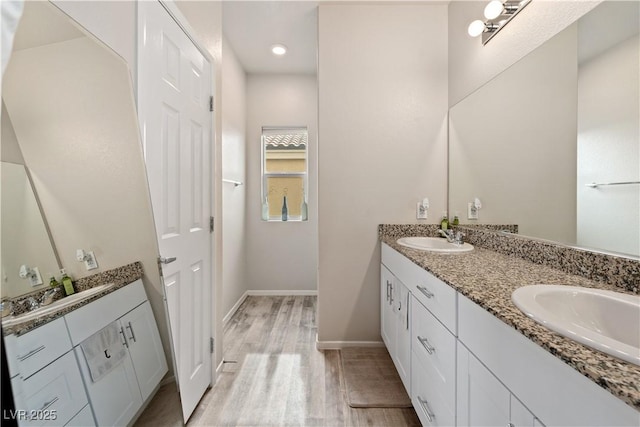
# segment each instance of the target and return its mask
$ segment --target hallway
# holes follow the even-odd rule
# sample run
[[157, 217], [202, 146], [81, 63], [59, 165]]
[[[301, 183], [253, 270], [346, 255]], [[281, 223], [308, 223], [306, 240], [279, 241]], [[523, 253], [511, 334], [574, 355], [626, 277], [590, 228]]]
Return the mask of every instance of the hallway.
[[[349, 408], [343, 394], [344, 384], [338, 350], [320, 351], [315, 350], [316, 328], [316, 297], [303, 296], [271, 297], [252, 297], [247, 298], [224, 328], [224, 365], [216, 385], [206, 393], [189, 421], [188, 426], [414, 426], [420, 425], [413, 409]], [[137, 422], [135, 426], [181, 426], [181, 415], [175, 384], [164, 385]]]

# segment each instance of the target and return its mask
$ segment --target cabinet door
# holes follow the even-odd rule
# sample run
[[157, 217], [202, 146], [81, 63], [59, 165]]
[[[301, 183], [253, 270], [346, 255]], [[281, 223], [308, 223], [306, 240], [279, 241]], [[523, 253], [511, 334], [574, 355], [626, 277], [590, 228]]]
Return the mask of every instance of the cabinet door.
[[515, 427], [534, 427], [534, 422], [535, 418], [531, 412], [513, 395], [511, 395], [510, 413], [511, 425]]
[[89, 400], [94, 413], [97, 424], [102, 427], [127, 425], [135, 415], [142, 404], [142, 400], [131, 358], [128, 354], [122, 362], [107, 374], [95, 382], [92, 381], [86, 360], [79, 345], [74, 350], [76, 354], [87, 391], [89, 395]]
[[411, 336], [409, 316], [410, 314], [410, 294], [408, 290], [400, 281], [396, 279], [396, 295], [397, 299], [396, 312], [396, 367], [409, 396], [411, 392], [410, 382], [411, 374], [410, 370], [411, 356]]
[[510, 399], [511, 395], [508, 389], [501, 384], [464, 346], [458, 343], [458, 381], [457, 412], [458, 426], [507, 426], [510, 422]]
[[395, 315], [393, 307], [394, 305], [394, 277], [388, 269], [383, 265], [381, 265], [381, 335], [392, 358], [395, 358]]
[[167, 365], [157, 326], [148, 300], [128, 313], [119, 320], [124, 329], [128, 344], [130, 353], [143, 401], [147, 399], [166, 373]]

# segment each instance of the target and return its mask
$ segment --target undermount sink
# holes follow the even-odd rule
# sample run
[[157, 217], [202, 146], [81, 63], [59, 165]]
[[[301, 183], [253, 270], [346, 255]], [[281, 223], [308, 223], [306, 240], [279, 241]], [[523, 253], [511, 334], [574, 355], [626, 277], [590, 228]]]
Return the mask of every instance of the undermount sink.
[[446, 253], [459, 253], [472, 251], [474, 247], [470, 243], [457, 244], [448, 242], [446, 239], [438, 237], [405, 237], [397, 240], [399, 245], [415, 249], [433, 252]]
[[636, 365], [640, 366], [640, 296], [631, 295], [610, 291], [562, 285], [531, 285], [519, 288], [512, 293], [512, 299], [516, 306], [530, 318], [551, 330], [585, 345]]
[[89, 298], [115, 285], [114, 283], [108, 283], [106, 284], [99, 285], [81, 292], [76, 293], [58, 300], [50, 304], [22, 314], [2, 319], [2, 327], [9, 327], [19, 323], [35, 319], [39, 317], [44, 316], [73, 304]]

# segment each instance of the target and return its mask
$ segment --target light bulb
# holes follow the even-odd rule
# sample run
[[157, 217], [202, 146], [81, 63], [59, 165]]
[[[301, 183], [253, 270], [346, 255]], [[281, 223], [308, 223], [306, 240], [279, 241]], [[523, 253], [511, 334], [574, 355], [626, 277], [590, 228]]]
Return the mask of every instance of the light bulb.
[[287, 50], [287, 49], [284, 45], [278, 44], [274, 45], [273, 45], [271, 49], [273, 54], [279, 56], [286, 54]]
[[468, 34], [472, 37], [476, 37], [480, 35], [484, 32], [485, 28], [485, 25], [483, 21], [479, 20], [474, 20], [468, 27]]
[[504, 6], [502, 2], [498, 0], [494, 0], [487, 4], [484, 10], [484, 15], [487, 19], [491, 20], [496, 18], [502, 14], [504, 9]]

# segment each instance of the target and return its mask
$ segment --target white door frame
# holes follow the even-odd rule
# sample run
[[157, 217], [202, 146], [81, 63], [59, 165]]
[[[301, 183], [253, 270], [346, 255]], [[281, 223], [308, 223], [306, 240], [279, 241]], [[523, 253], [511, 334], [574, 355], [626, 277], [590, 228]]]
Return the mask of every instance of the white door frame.
[[[213, 57], [204, 47], [199, 41], [195, 32], [183, 14], [173, 0], [157, 0], [205, 58], [211, 64], [210, 71], [211, 91], [214, 98], [217, 96], [215, 82], [216, 70], [216, 63]], [[214, 339], [216, 347], [220, 345], [218, 339], [216, 332], [215, 317], [215, 297], [217, 284], [215, 273], [217, 268], [215, 251], [216, 247], [216, 230], [211, 235], [211, 269], [210, 274], [212, 285], [210, 312], [209, 318], [211, 330], [211, 334]], [[211, 215], [215, 214], [215, 179], [216, 175], [215, 162], [215, 148], [216, 144], [215, 121], [215, 116], [212, 116], [210, 130], [211, 137], [210, 180], [211, 205], [210, 207]], [[169, 312], [165, 310], [166, 317], [169, 328], [170, 345], [172, 350], [172, 358], [175, 380], [178, 382], [174, 345], [171, 333], [169, 317]], [[212, 387], [216, 382], [216, 371], [215, 348], [211, 355], [211, 381]], [[139, 19], [137, 19], [136, 28], [139, 40], [141, 28]], [[141, 68], [138, 63], [140, 55], [136, 55], [136, 75]], [[136, 11], [138, 17], [140, 13], [140, 7], [137, 3]], [[166, 303], [165, 287], [163, 283], [163, 297]], [[136, 76], [136, 94], [138, 93], [137, 74]], [[161, 271], [161, 280], [165, 280], [162, 277]]]

